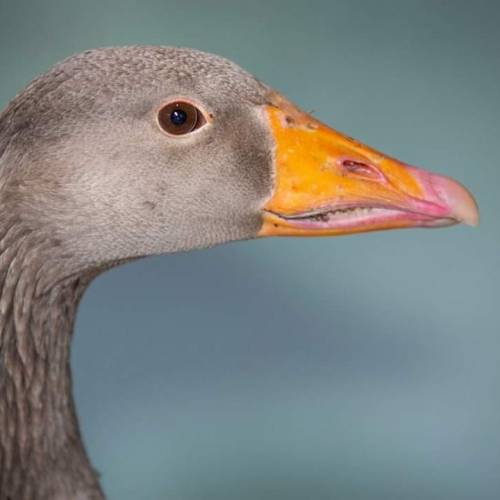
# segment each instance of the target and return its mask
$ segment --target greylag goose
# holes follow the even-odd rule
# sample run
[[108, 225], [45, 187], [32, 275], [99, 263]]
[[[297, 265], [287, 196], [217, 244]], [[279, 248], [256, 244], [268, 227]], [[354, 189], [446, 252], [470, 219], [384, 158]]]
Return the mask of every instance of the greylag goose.
[[456, 181], [406, 165], [322, 124], [233, 63], [217, 56], [189, 49], [137, 46], [90, 50], [67, 59], [32, 82], [0, 114], [0, 497], [4, 500], [95, 500], [105, 498], [81, 440], [73, 399], [69, 355], [72, 331], [79, 300], [92, 279], [105, 269], [136, 258], [216, 245], [231, 241], [268, 236], [301, 236], [336, 235], [393, 228], [446, 226], [459, 222], [476, 225], [479, 213], [471, 194]]

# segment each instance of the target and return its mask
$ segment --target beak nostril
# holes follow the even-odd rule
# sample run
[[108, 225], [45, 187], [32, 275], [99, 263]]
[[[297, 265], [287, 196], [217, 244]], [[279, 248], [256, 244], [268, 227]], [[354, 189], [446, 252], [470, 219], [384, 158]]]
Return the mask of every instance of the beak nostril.
[[360, 161], [349, 159], [345, 159], [341, 161], [341, 165], [347, 173], [373, 180], [384, 180], [385, 178], [381, 171], [372, 165]]

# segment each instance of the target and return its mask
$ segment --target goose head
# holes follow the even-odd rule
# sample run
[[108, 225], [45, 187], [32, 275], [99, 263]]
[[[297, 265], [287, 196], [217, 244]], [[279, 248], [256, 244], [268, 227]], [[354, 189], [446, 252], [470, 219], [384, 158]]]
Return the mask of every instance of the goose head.
[[436, 227], [462, 222], [475, 225], [479, 214], [470, 192], [453, 180], [406, 165], [324, 125], [236, 65], [220, 57], [189, 49], [150, 47], [96, 49], [68, 58], [37, 79], [10, 104], [0, 120], [1, 202], [26, 225], [57, 242], [61, 255], [70, 256], [72, 268], [84, 268], [142, 256], [210, 246], [234, 240], [276, 235], [333, 235], [406, 227]]
[[69, 347], [76, 308], [81, 294], [92, 277], [107, 266], [143, 256], [187, 250], [256, 237], [336, 235], [395, 228], [444, 226], [460, 222], [476, 224], [479, 212], [470, 193], [456, 181], [406, 165], [322, 124], [233, 63], [219, 57], [187, 49], [151, 47], [129, 47], [88, 51], [62, 62], [21, 91], [0, 116], [0, 491], [10, 499], [100, 499], [104, 497], [81, 441], [71, 393]]

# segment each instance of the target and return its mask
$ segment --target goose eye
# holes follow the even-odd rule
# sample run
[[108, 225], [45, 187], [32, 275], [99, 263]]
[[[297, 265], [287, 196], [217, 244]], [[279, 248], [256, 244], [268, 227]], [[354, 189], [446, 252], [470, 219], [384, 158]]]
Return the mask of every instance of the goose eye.
[[192, 104], [184, 101], [176, 101], [165, 105], [159, 112], [158, 119], [161, 128], [168, 133], [174, 135], [185, 135], [201, 127], [206, 121], [201, 111]]

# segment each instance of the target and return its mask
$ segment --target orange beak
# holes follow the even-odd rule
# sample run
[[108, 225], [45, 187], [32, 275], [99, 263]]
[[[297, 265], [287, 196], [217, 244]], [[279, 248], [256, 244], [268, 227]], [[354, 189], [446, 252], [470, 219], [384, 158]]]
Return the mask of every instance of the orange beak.
[[263, 224], [259, 236], [291, 236], [337, 235], [396, 228], [445, 226], [461, 222], [476, 226], [479, 217], [477, 205], [471, 194], [461, 185], [452, 179], [406, 165], [328, 127], [300, 110], [276, 93], [266, 111], [275, 141], [275, 179], [274, 192], [263, 208]]

